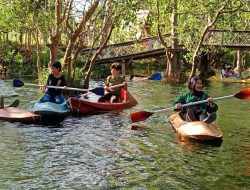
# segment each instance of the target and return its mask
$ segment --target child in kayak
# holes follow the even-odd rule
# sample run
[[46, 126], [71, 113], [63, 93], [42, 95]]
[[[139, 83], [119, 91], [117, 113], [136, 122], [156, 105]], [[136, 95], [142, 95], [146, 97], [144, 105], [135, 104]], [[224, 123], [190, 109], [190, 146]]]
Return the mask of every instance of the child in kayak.
[[229, 66], [227, 70], [227, 78], [238, 79], [242, 78], [238, 75], [236, 74], [235, 73], [232, 67]]
[[[66, 82], [65, 78], [61, 73], [61, 64], [59, 61], [55, 61], [55, 62], [51, 64], [51, 74], [49, 74], [46, 85], [44, 86], [62, 86], [66, 88]], [[59, 104], [64, 102], [64, 97], [62, 94], [62, 90], [60, 89], [51, 88], [47, 88], [47, 90], [41, 101], [44, 102], [53, 102]]]
[[224, 62], [223, 67], [221, 71], [222, 78], [227, 78], [236, 79], [245, 78], [243, 77], [242, 77], [236, 74], [235, 73], [232, 67], [226, 63], [225, 64]]
[[[214, 103], [212, 98], [209, 97], [208, 94], [202, 91], [204, 84], [203, 79], [199, 77], [193, 77], [190, 82], [188, 87], [190, 91], [185, 93], [178, 97], [176, 101], [173, 103], [175, 103], [175, 107], [178, 111], [182, 109], [182, 114], [183, 118], [187, 121], [197, 121], [199, 120], [207, 123], [211, 123], [216, 120], [216, 113], [214, 113], [218, 110], [218, 106]], [[208, 100], [207, 103], [197, 104], [192, 106], [184, 107], [183, 109], [182, 104], [184, 104], [198, 101], [202, 101], [200, 100]], [[207, 114], [210, 113], [210, 115]]]
[[221, 73], [222, 78], [227, 78], [228, 76], [227, 75], [227, 71], [228, 67], [229, 67], [227, 63], [224, 63], [222, 68]]
[[98, 102], [105, 102], [105, 101], [118, 102], [121, 94], [121, 90], [122, 86], [118, 87], [110, 88], [113, 86], [121, 84], [124, 84], [123, 88], [125, 86], [126, 86], [125, 78], [121, 77], [121, 72], [122, 68], [120, 64], [118, 63], [113, 63], [110, 68], [111, 70], [111, 75], [107, 77], [106, 81], [105, 82], [105, 88], [104, 86], [105, 91], [105, 95], [99, 98]]

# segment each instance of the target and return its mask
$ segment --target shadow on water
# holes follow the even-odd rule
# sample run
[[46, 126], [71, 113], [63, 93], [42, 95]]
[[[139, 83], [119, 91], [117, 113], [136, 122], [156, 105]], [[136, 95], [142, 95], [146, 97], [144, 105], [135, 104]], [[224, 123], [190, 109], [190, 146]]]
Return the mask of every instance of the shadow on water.
[[[109, 113], [79, 117], [68, 116], [59, 126], [26, 125], [18, 123], [0, 122], [0, 170], [5, 172], [0, 173], [0, 189], [160, 189], [249, 189], [249, 157], [250, 153], [249, 132], [249, 101], [241, 101], [234, 98], [217, 102], [219, 108], [217, 122], [223, 132], [223, 142], [218, 146], [196, 142], [185, 142], [181, 141], [170, 125], [168, 119], [171, 111], [156, 115], [144, 122], [131, 125], [128, 115], [132, 112], [143, 110], [157, 110], [162, 108], [171, 107], [176, 97], [186, 90], [186, 85], [170, 85], [148, 81], [129, 86], [130, 91], [139, 103], [136, 107], [126, 110], [121, 114]], [[43, 94], [36, 89], [24, 87], [15, 89], [11, 86], [11, 81], [4, 82], [0, 81], [0, 88], [3, 93], [19, 93], [20, 108], [27, 109]], [[243, 88], [249, 88], [250, 85], [216, 83], [212, 82], [204, 90], [214, 97], [223, 96], [233, 94]]]
[[214, 147], [220, 147], [222, 145], [223, 139], [221, 139], [210, 141], [205, 141], [193, 139], [185, 140], [180, 139], [180, 144], [184, 145], [188, 146], [186, 145], [190, 145], [193, 144], [194, 145], [198, 143], [201, 144], [208, 145]]

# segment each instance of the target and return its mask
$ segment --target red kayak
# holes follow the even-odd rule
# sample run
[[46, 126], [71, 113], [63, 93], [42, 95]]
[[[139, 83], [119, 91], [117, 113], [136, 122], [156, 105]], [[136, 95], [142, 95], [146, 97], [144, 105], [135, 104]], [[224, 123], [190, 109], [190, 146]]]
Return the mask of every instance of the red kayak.
[[72, 97], [68, 99], [69, 104], [73, 112], [73, 113], [80, 114], [93, 114], [101, 112], [116, 111], [120, 111], [124, 109], [128, 109], [133, 107], [137, 105], [137, 102], [129, 92], [123, 89], [121, 91], [121, 101], [117, 103], [105, 102], [90, 101], [87, 99]]

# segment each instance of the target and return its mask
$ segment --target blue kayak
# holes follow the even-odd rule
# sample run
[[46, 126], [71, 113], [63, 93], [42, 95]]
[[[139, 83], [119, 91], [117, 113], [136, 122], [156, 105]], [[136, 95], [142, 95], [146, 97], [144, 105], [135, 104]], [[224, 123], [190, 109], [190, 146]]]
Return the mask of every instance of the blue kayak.
[[40, 100], [36, 102], [32, 108], [32, 112], [36, 114], [41, 116], [41, 119], [40, 124], [47, 125], [54, 125], [59, 123], [63, 121], [65, 117], [69, 114], [70, 110], [66, 100], [59, 104], [51, 102], [43, 102], [41, 98]]

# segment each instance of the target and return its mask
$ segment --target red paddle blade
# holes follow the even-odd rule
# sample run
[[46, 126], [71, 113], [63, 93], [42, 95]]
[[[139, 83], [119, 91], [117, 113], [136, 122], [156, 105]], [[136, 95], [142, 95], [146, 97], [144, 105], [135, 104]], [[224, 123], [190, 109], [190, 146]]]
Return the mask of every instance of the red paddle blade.
[[250, 88], [245, 88], [247, 89], [243, 89], [239, 91], [239, 92], [234, 95], [234, 97], [239, 98], [237, 99], [245, 100], [250, 99]]
[[155, 113], [144, 111], [138, 111], [140, 112], [135, 112], [130, 114], [131, 122], [133, 123], [141, 121], [145, 121], [147, 119], [152, 115]]

